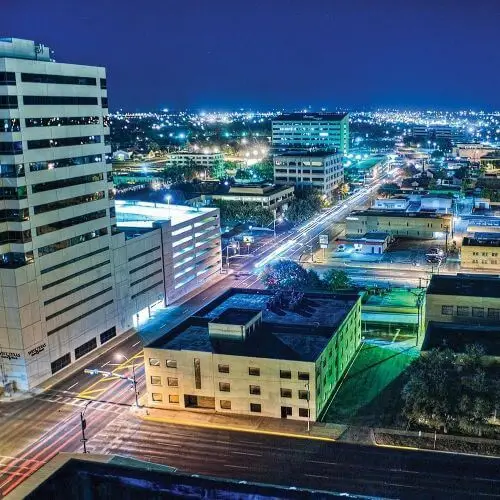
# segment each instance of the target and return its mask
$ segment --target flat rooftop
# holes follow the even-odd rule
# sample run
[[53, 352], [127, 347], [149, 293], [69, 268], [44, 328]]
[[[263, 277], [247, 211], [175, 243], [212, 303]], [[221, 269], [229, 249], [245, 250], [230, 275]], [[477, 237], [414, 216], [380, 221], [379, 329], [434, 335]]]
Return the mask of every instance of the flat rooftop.
[[295, 157], [318, 158], [324, 158], [338, 154], [338, 150], [334, 149], [329, 150], [313, 151], [304, 150], [300, 151], [294, 150], [295, 151], [284, 152], [279, 154], [275, 156], [275, 158], [280, 157]]
[[405, 212], [404, 209], [398, 210], [389, 209], [387, 210], [372, 209], [363, 210], [353, 211], [347, 218], [351, 217], [360, 216], [389, 217], [417, 218], [435, 218], [440, 219], [446, 216], [451, 217], [451, 214], [439, 213], [427, 211], [411, 212]]
[[260, 312], [260, 310], [245, 309], [237, 308], [229, 308], [224, 311], [218, 318], [211, 320], [211, 323], [225, 324], [244, 325], [254, 319]]
[[456, 276], [450, 275], [433, 275], [427, 290], [427, 294], [464, 296], [485, 297], [500, 298], [500, 277], [495, 275], [456, 274]]
[[145, 230], [146, 229], [152, 229], [155, 222], [170, 220], [172, 226], [184, 223], [203, 214], [211, 215], [215, 215], [217, 209], [204, 207], [194, 208], [189, 206], [147, 202], [123, 200], [115, 200], [117, 227], [121, 229], [133, 228]]
[[462, 246], [491, 246], [496, 247], [500, 246], [500, 233], [486, 233], [478, 232], [480, 233], [475, 233], [473, 237], [464, 237], [463, 239]]
[[321, 113], [295, 113], [285, 114], [277, 117], [273, 119], [273, 122], [286, 121], [339, 121], [343, 119], [349, 115], [347, 113], [323, 112]]
[[493, 356], [500, 356], [500, 326], [496, 325], [469, 325], [449, 323], [445, 323], [430, 321], [427, 327], [424, 341], [422, 347], [422, 351], [427, 351], [435, 348], [439, 349], [448, 348], [456, 352], [464, 352], [467, 345], [480, 344], [484, 349], [486, 355]]
[[[169, 331], [162, 337], [147, 346], [153, 348], [197, 351], [239, 356], [314, 362], [325, 348], [338, 327], [359, 299], [359, 294], [347, 294], [307, 293], [298, 309], [294, 311], [280, 308], [272, 311], [267, 309], [267, 303], [274, 293], [266, 290], [230, 289], [200, 310], [193, 316]], [[262, 311], [262, 325], [243, 341], [225, 340], [211, 338], [208, 331], [208, 323], [220, 318], [234, 310], [251, 312], [253, 317], [257, 311]]]

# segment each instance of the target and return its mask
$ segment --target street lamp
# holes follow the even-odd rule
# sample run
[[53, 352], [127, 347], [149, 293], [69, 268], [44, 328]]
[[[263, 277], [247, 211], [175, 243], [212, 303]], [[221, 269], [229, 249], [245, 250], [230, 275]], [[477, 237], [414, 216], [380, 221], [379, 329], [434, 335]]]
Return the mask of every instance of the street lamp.
[[[132, 381], [134, 390], [135, 398], [135, 403], [138, 408], [139, 406], [136, 375], [135, 368], [135, 366], [136, 360], [134, 359], [132, 362], [132, 368], [133, 376]], [[118, 358], [122, 358], [126, 361], [130, 361], [130, 359], [125, 356], [125, 355], [121, 353], [117, 353], [116, 356]]]
[[80, 414], [80, 421], [81, 425], [82, 437], [81, 441], [83, 444], [83, 452], [84, 454], [88, 453], [86, 448], [86, 444], [87, 440], [85, 433], [86, 427], [86, 420], [84, 417], [85, 412], [89, 404], [93, 402], [93, 400], [90, 400], [84, 407], [83, 411]]
[[170, 207], [170, 203], [172, 196], [169, 194], [168, 193], [165, 197], [166, 202], [167, 200], [168, 212], [168, 217], [171, 218]]

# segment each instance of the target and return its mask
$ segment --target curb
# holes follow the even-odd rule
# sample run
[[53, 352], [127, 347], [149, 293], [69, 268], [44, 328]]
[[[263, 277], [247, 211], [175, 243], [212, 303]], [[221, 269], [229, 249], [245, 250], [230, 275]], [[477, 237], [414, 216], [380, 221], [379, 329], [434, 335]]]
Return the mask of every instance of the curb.
[[171, 419], [163, 417], [141, 416], [137, 416], [143, 420], [161, 423], [186, 426], [191, 427], [207, 428], [209, 429], [230, 431], [248, 433], [286, 437], [300, 439], [305, 439], [329, 442], [335, 442], [335, 438], [329, 438], [325, 437], [291, 433], [287, 433], [283, 432], [262, 430], [221, 425], [219, 424], [197, 423], [186, 421], [180, 421], [176, 419]]
[[379, 444], [374, 439], [374, 445], [377, 447], [393, 449], [398, 449], [402, 450], [411, 451], [429, 452], [455, 455], [460, 455], [470, 457], [478, 457], [490, 459], [495, 459], [500, 460], [500, 456], [496, 455], [489, 455], [469, 453], [460, 452], [443, 450], [438, 450], [426, 448], [421, 448], [405, 446], [384, 444]]

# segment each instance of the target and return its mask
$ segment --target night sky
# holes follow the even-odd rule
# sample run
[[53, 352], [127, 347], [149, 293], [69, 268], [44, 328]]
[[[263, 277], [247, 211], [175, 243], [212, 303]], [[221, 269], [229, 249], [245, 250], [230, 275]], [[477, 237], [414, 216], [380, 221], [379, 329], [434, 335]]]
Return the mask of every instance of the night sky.
[[353, 109], [376, 107], [500, 109], [500, 0], [43, 0], [0, 0], [0, 36], [34, 39], [52, 47], [57, 61], [107, 66], [111, 109], [141, 110], [167, 108], [173, 109], [300, 108], [310, 106], [314, 109], [343, 107]]

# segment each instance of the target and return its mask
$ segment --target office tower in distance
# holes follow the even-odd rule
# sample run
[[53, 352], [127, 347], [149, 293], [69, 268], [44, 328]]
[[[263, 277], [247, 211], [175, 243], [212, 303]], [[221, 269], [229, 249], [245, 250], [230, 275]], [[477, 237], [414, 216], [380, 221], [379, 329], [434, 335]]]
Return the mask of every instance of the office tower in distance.
[[337, 150], [344, 156], [348, 154], [349, 150], [349, 117], [348, 113], [337, 113], [324, 112], [320, 113], [300, 113], [284, 114], [273, 119], [272, 124], [272, 144], [274, 152], [279, 152], [287, 150], [314, 149], [329, 150]]

